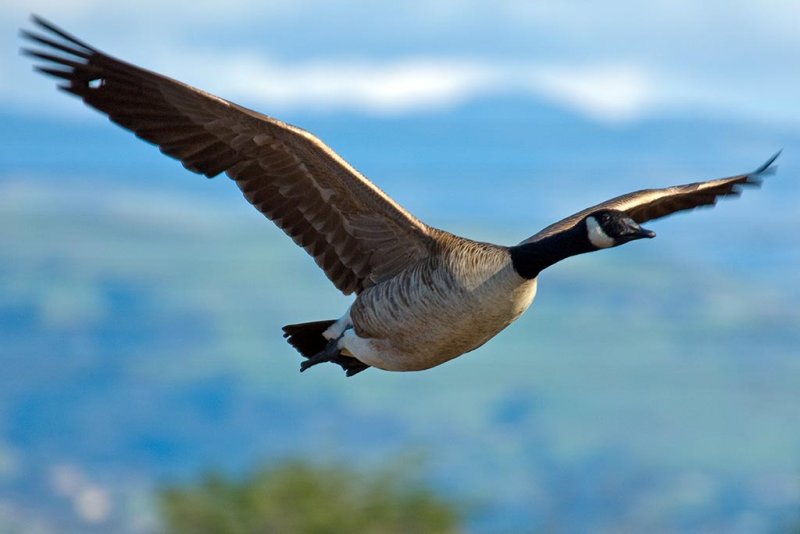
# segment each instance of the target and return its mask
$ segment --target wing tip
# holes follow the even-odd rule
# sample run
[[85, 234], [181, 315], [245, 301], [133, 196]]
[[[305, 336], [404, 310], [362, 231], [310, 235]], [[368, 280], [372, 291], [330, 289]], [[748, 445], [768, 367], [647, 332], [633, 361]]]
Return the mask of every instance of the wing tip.
[[[51, 34], [60, 37], [73, 45], [81, 47], [85, 52], [94, 53], [97, 51], [84, 42], [78, 39], [72, 35], [46, 19], [34, 13], [31, 13], [29, 19], [31, 23], [38, 27], [39, 31], [45, 30], [45, 34]], [[21, 30], [21, 34], [25, 38], [40, 42], [41, 36], [32, 32], [25, 30]]]
[[768, 160], [749, 175], [750, 176], [757, 176], [761, 175], [774, 174], [777, 170], [777, 166], [773, 164], [781, 154], [783, 149], [779, 149], [776, 153], [771, 156]]

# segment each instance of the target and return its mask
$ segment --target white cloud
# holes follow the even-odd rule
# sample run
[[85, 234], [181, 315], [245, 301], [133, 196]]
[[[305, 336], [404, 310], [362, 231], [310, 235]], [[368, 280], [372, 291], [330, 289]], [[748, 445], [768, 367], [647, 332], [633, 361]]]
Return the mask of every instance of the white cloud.
[[75, 514], [85, 523], [98, 524], [107, 520], [112, 510], [112, 500], [109, 491], [100, 485], [90, 482], [85, 472], [77, 466], [70, 464], [57, 464], [50, 467], [50, 486], [55, 495], [71, 500]]
[[548, 65], [509, 63], [422, 57], [379, 62], [362, 59], [321, 61], [290, 65], [249, 54], [213, 54], [185, 51], [161, 57], [159, 69], [182, 79], [193, 78], [193, 83], [229, 99], [244, 99], [269, 109], [348, 109], [380, 114], [395, 114], [450, 106], [485, 96], [526, 93], [537, 98], [551, 101], [597, 120], [608, 121], [635, 120], [645, 113], [655, 98], [654, 84], [641, 68], [631, 65]]
[[84, 522], [92, 524], [97, 524], [105, 522], [108, 518], [111, 512], [111, 500], [109, 492], [105, 489], [99, 486], [93, 485], [88, 485], [80, 490], [73, 502], [73, 506], [76, 513]]
[[452, 105], [491, 90], [496, 81], [494, 69], [477, 62], [427, 58], [410, 58], [397, 61], [375, 62], [362, 59], [319, 61], [290, 65], [251, 55], [240, 54], [211, 56], [188, 53], [168, 59], [164, 69], [185, 71], [187, 76], [203, 77], [201, 72], [213, 73], [213, 79], [202, 80], [230, 99], [241, 97], [274, 108], [352, 109], [383, 114], [391, 114]]
[[531, 89], [554, 101], [562, 103], [593, 118], [609, 121], [623, 121], [636, 119], [647, 112], [658, 97], [654, 84], [644, 70], [631, 65], [591, 65], [587, 67], [557, 66], [541, 69], [533, 76]]
[[[395, 114], [445, 107], [483, 97], [522, 92], [557, 103], [600, 121], [629, 121], [660, 113], [702, 113], [783, 122], [800, 121], [795, 88], [800, 84], [800, 36], [792, 24], [800, 13], [799, 2], [776, 0], [768, 8], [741, 0], [712, 0], [700, 6], [689, 0], [656, 0], [645, 4], [624, 0], [593, 4], [571, 0], [547, 4], [511, 0], [490, 5], [473, 0], [442, 0], [432, 3], [414, 0], [387, 8], [362, 0], [343, 5], [320, 0], [259, 2], [255, 0], [196, 0], [190, 13], [182, 5], [151, 0], [108, 2], [97, 0], [10, 0], [0, 5], [0, 49], [13, 50], [20, 44], [15, 31], [30, 10], [43, 14], [102, 48], [215, 93], [276, 115], [287, 109], [358, 110], [371, 113]], [[30, 61], [9, 54], [0, 56], [0, 93], [7, 108], [86, 117], [84, 112], [30, 74]]]
[[[551, 102], [595, 120], [610, 122], [634, 121], [657, 110], [677, 106], [718, 105], [725, 102], [725, 94], [709, 94], [709, 85], [702, 85], [703, 91], [691, 92], [691, 86], [672, 84], [671, 90], [646, 68], [631, 63], [589, 64], [499, 62], [441, 57], [412, 57], [379, 61], [362, 58], [337, 58], [289, 63], [243, 51], [214, 52], [174, 47], [148, 61], [141, 61], [147, 67], [220, 96], [274, 115], [290, 110], [359, 111], [373, 114], [392, 115], [449, 107], [485, 97], [495, 97], [510, 94], [527, 94], [534, 98]], [[7, 102], [36, 113], [85, 116], [82, 110], [53, 90], [51, 85], [22, 70], [31, 68], [28, 64], [12, 65], [0, 61], [0, 74], [15, 67], [19, 71], [16, 75], [0, 76], [0, 80], [26, 80], [24, 84], [0, 83], [0, 92]]]

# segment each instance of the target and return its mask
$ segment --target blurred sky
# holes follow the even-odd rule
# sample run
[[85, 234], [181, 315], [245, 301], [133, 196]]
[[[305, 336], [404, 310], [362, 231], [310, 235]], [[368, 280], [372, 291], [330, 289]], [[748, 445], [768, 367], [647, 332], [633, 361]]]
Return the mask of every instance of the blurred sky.
[[[397, 3], [378, 3], [361, 0], [343, 3], [324, 0], [198, 0], [191, 2], [76, 0], [5, 0], [0, 6], [0, 44], [6, 52], [19, 46], [17, 30], [34, 11], [105, 51], [273, 114], [295, 109], [335, 112], [343, 109], [394, 115], [450, 106], [481, 97], [508, 94], [527, 94], [558, 103], [599, 121], [630, 121], [665, 114], [699, 114], [787, 124], [800, 120], [797, 89], [800, 85], [800, 2], [789, 0], [754, 2], [743, 0], [678, 0], [585, 2], [570, 0], [556, 2], [447, 0], [414, 0]], [[86, 117], [86, 112], [30, 75], [30, 61], [5, 53], [0, 56], [1, 111]]]

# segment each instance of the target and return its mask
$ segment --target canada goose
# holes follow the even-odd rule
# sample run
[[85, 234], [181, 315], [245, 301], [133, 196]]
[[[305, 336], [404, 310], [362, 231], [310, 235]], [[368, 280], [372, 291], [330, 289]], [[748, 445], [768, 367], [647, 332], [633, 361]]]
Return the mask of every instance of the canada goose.
[[639, 224], [677, 212], [715, 203], [719, 197], [738, 195], [742, 186], [758, 185], [779, 153], [752, 173], [703, 182], [634, 192], [592, 206], [548, 227], [513, 247], [472, 241], [429, 226], [410, 214], [310, 133], [166, 77], [113, 58], [35, 16], [31, 19], [43, 33], [21, 32], [36, 45], [22, 52], [44, 62], [35, 69], [64, 81], [58, 87], [74, 95], [182, 163], [187, 169], [210, 178], [224, 172], [238, 184], [246, 199], [310, 254], [336, 287], [345, 294], [357, 293], [354, 302], [340, 319], [284, 326], [284, 336], [305, 358], [300, 370], [328, 360], [341, 366], [349, 377], [371, 366], [396, 372], [428, 369], [477, 348], [518, 318], [534, 300], [540, 271], [568, 257], [655, 236]]

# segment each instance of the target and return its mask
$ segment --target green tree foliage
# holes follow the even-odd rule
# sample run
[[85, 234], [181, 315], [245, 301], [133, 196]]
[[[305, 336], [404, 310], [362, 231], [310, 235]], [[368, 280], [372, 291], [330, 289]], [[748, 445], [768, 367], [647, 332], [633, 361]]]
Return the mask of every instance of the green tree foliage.
[[421, 483], [415, 481], [406, 465], [369, 475], [334, 466], [314, 466], [298, 461], [291, 461], [275, 467], [266, 468], [243, 479], [235, 479], [216, 474], [209, 475], [200, 484], [164, 489], [160, 495], [160, 504], [166, 532], [172, 534], [271, 534], [331, 534], [348, 533], [383, 534], [419, 532], [434, 533], [453, 533], [459, 531], [461, 511], [456, 505], [439, 497]]

